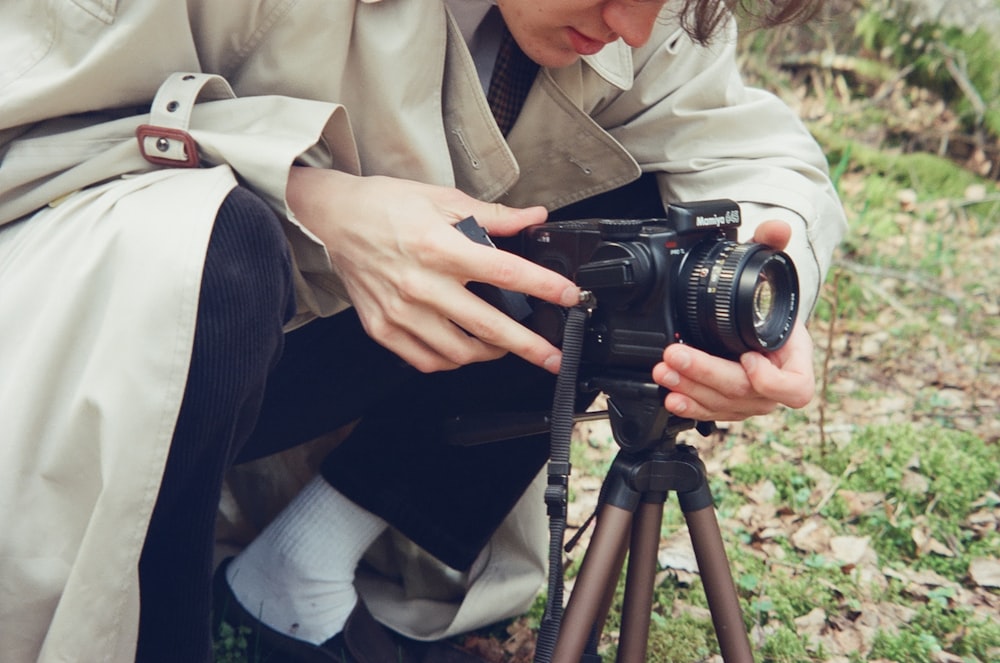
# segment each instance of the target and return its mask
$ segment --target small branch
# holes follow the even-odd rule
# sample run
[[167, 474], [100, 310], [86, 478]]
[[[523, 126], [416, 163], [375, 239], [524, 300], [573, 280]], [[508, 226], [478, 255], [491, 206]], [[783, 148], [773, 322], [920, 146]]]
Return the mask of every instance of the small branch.
[[876, 106], [887, 98], [898, 83], [909, 75], [915, 68], [915, 64], [911, 63], [902, 69], [890, 79], [884, 82], [870, 100], [869, 105]]
[[952, 207], [961, 208], [969, 207], [981, 204], [1000, 202], [1000, 194], [992, 195], [977, 199], [966, 199], [952, 202]]
[[913, 311], [904, 305], [895, 297], [875, 282], [870, 281], [862, 284], [863, 287], [883, 300], [887, 305], [898, 313], [905, 319], [913, 319], [917, 317]]
[[842, 273], [839, 269], [835, 271], [832, 286], [833, 293], [832, 297], [830, 318], [827, 333], [825, 352], [822, 368], [819, 409], [820, 454], [825, 457], [827, 448], [826, 443], [826, 409], [829, 399], [830, 364], [832, 357], [836, 323], [839, 315], [840, 293], [840, 278]]
[[[883, 278], [890, 278], [914, 284], [923, 289], [946, 298], [956, 305], [962, 305], [963, 297], [947, 291], [916, 273], [869, 266], [851, 261], [842, 261], [840, 265], [854, 273]], [[873, 288], [879, 295], [884, 297], [892, 304], [896, 300], [880, 289]], [[903, 313], [913, 315], [911, 311], [897, 302], [893, 307]]]
[[812, 515], [817, 515], [835, 495], [846, 478], [856, 470], [858, 466], [857, 460], [852, 459], [842, 473], [813, 509]]
[[956, 62], [958, 58], [957, 54], [946, 48], [941, 44], [937, 45], [945, 56], [945, 65], [951, 76], [973, 106], [976, 113], [976, 122], [977, 126], [982, 124], [987, 109], [986, 105], [978, 91], [968, 77], [964, 70], [964, 62], [960, 68]]

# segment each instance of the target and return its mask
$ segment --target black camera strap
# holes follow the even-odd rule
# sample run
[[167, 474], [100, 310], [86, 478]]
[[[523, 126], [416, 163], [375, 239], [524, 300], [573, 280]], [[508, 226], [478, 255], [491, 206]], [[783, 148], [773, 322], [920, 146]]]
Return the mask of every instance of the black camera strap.
[[587, 316], [592, 303], [591, 293], [581, 293], [581, 304], [568, 310], [562, 345], [562, 361], [556, 384], [551, 417], [550, 442], [550, 457], [548, 465], [548, 482], [545, 493], [550, 533], [548, 594], [546, 607], [537, 639], [534, 663], [549, 663], [553, 655], [561, 626], [563, 610], [563, 556], [568, 496], [568, 481], [571, 470], [570, 457], [570, 443], [573, 429], [579, 367]]

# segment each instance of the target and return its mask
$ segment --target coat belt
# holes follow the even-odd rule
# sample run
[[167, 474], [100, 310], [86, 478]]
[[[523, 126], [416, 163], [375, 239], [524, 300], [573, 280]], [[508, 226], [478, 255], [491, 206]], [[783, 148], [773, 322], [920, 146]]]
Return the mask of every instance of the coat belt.
[[235, 95], [227, 81], [220, 76], [188, 72], [178, 72], [169, 76], [159, 89], [151, 106], [149, 123], [140, 125], [136, 130], [136, 136], [142, 156], [153, 164], [177, 167], [197, 167], [200, 163], [197, 143], [187, 131], [194, 105], [201, 98], [208, 100], [235, 98]]

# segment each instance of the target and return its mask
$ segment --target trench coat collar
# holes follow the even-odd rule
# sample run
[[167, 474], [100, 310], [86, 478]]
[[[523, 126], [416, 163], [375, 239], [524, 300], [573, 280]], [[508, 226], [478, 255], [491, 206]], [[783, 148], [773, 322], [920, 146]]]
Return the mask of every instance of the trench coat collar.
[[582, 60], [588, 65], [600, 76], [610, 84], [622, 90], [627, 90], [632, 87], [634, 73], [632, 55], [632, 50], [621, 38], [607, 45], [595, 55], [583, 56]]

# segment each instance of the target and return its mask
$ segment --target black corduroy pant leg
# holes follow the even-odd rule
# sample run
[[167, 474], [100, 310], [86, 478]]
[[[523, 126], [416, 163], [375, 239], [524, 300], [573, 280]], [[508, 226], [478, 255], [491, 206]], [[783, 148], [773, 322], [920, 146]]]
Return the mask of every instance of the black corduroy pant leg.
[[137, 662], [211, 661], [210, 596], [215, 518], [224, 474], [255, 424], [268, 374], [281, 354], [284, 324], [294, 312], [290, 254], [278, 217], [262, 200], [246, 189], [235, 188], [219, 210], [209, 244], [202, 281], [193, 350], [187, 384], [161, 486], [139, 563], [141, 609]]

